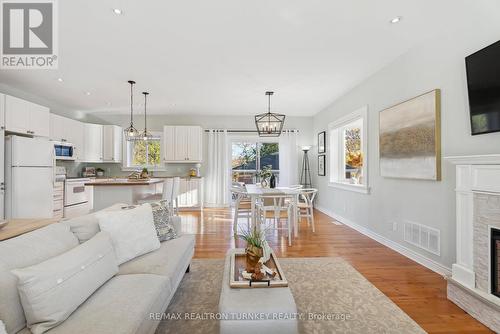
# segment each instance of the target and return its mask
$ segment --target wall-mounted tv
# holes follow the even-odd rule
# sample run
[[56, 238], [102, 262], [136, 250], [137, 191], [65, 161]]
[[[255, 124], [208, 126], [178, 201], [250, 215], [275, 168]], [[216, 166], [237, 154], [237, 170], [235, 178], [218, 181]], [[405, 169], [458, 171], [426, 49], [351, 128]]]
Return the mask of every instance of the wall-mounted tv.
[[500, 41], [499, 41], [467, 57], [466, 58], [466, 65], [468, 89], [472, 135], [482, 134], [500, 131]]

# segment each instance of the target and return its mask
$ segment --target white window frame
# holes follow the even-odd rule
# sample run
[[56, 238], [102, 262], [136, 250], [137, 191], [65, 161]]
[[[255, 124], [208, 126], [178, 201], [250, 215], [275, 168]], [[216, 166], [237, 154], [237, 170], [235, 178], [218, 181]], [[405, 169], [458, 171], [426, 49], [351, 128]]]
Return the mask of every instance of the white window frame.
[[[124, 171], [136, 171], [145, 167], [150, 171], [166, 171], [166, 167], [162, 160], [160, 161], [160, 165], [156, 166], [151, 166], [147, 165], [145, 166], [129, 166], [128, 163], [130, 159], [129, 156], [129, 147], [128, 143], [124, 137], [123, 142], [123, 164], [121, 170]], [[151, 133], [154, 137], [159, 138], [160, 144], [160, 152], [163, 157], [164, 146], [163, 135], [163, 131], [151, 131]]]
[[[367, 194], [370, 192], [369, 182], [368, 167], [368, 106], [364, 106], [349, 114], [329, 124], [328, 129], [329, 143], [328, 147], [329, 159], [328, 167], [329, 171], [329, 186], [335, 188]], [[361, 120], [362, 124], [361, 135], [361, 149], [363, 156], [363, 165], [362, 170], [363, 180], [363, 184], [353, 184], [345, 179], [345, 138], [344, 131], [346, 127], [352, 123]]]

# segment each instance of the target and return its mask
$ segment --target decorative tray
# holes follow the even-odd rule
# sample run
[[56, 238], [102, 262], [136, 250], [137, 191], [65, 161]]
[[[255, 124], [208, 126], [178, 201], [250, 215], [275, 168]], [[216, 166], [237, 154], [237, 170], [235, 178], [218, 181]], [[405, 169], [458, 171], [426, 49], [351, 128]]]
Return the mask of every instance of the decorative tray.
[[256, 281], [243, 278], [242, 274], [246, 266], [246, 255], [244, 250], [242, 249], [231, 254], [230, 263], [230, 280], [229, 284], [231, 288], [264, 288], [283, 287], [287, 287], [288, 283], [273, 251], [271, 254], [271, 258], [264, 265], [277, 273], [274, 277], [266, 273], [266, 277], [262, 280]]

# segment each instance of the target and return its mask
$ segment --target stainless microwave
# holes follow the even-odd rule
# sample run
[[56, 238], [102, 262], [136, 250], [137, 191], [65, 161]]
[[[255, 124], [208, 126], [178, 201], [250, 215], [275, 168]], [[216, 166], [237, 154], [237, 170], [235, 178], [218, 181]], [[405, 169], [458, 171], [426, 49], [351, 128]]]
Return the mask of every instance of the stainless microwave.
[[54, 144], [55, 156], [57, 160], [76, 160], [75, 147], [73, 144], [66, 142], [54, 142]]

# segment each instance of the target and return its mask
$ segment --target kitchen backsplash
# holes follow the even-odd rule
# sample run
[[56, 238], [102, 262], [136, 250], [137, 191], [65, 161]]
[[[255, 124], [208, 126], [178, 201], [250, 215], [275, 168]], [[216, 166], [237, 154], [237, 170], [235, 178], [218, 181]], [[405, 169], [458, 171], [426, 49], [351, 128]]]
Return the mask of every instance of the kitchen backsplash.
[[[94, 167], [104, 169], [106, 177], [123, 177], [129, 175], [132, 171], [122, 171], [122, 164], [104, 163], [81, 163], [70, 161], [57, 161], [56, 165], [66, 167], [68, 177], [74, 177], [81, 176], [82, 170], [85, 167]], [[166, 164], [166, 171], [153, 171], [153, 175], [156, 176], [166, 177], [173, 176], [188, 176], [190, 168], [195, 168], [195, 164]], [[203, 166], [201, 169], [201, 173], [203, 176]]]

